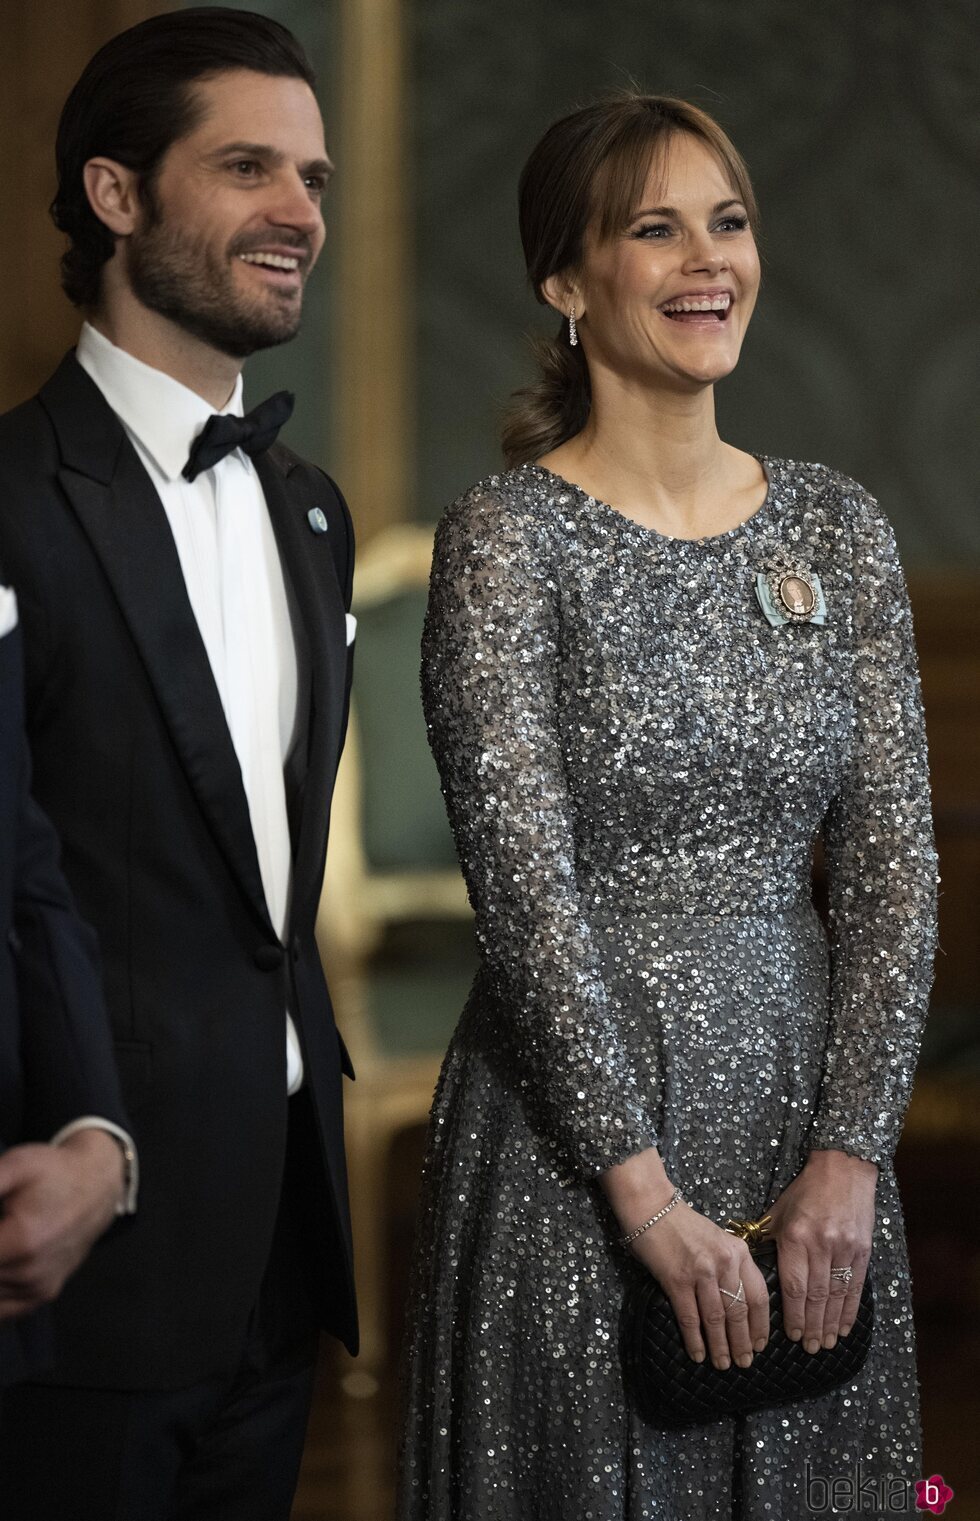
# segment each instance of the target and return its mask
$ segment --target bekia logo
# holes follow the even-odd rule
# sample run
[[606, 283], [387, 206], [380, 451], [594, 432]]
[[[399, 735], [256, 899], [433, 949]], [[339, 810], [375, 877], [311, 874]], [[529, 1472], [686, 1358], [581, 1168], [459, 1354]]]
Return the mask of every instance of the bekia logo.
[[[910, 1483], [895, 1475], [878, 1476], [865, 1471], [859, 1462], [851, 1471], [832, 1477], [814, 1473], [808, 1461], [805, 1465], [806, 1506], [811, 1514], [869, 1513], [908, 1514], [910, 1506]], [[939, 1473], [915, 1482], [915, 1512], [942, 1515], [955, 1493]]]
[[943, 1515], [947, 1505], [954, 1497], [954, 1491], [945, 1482], [941, 1475], [935, 1474], [929, 1478], [918, 1480], [915, 1485], [916, 1501], [916, 1510], [920, 1512], [928, 1512], [935, 1515]]

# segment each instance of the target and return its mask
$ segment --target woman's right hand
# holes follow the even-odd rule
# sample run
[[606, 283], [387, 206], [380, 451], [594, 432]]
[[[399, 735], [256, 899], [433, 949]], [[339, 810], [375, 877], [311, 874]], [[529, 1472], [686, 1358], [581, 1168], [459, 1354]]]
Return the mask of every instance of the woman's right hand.
[[[708, 1353], [716, 1367], [749, 1366], [754, 1353], [767, 1345], [769, 1328], [769, 1300], [767, 1286], [745, 1243], [680, 1201], [669, 1212], [635, 1239], [628, 1248], [659, 1282], [671, 1302], [688, 1354], [699, 1363]], [[603, 1172], [600, 1182], [625, 1236], [665, 1207], [674, 1191], [656, 1147], [650, 1147]], [[745, 1302], [736, 1302], [721, 1292], [736, 1294], [741, 1278]]]
[[[726, 1369], [733, 1360], [739, 1367], [750, 1367], [754, 1353], [767, 1345], [769, 1326], [769, 1298], [766, 1284], [745, 1243], [680, 1201], [663, 1219], [636, 1238], [629, 1249], [660, 1283], [671, 1303], [687, 1352], [697, 1362], [703, 1361], [707, 1352], [716, 1368]], [[741, 1279], [745, 1302], [737, 1302], [723, 1295], [722, 1288], [735, 1295]]]

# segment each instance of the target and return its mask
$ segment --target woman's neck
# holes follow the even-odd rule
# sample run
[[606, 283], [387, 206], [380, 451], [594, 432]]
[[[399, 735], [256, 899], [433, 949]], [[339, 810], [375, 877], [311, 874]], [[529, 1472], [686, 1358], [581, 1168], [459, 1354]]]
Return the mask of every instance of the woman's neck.
[[674, 537], [695, 538], [730, 528], [757, 509], [765, 492], [761, 468], [752, 458], [724, 443], [717, 434], [712, 387], [690, 394], [615, 386], [611, 395], [607, 386], [594, 395], [590, 416], [583, 431], [541, 459], [543, 465], [650, 528]]

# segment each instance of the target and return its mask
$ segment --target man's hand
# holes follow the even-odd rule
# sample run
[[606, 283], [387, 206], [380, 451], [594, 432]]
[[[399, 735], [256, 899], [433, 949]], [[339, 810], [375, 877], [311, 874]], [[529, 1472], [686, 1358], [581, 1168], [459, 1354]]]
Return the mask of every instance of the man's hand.
[[119, 1144], [103, 1130], [91, 1129], [77, 1132], [60, 1145], [27, 1144], [11, 1148], [0, 1156], [0, 1320], [25, 1314], [56, 1298], [70, 1275], [80, 1265], [95, 1242], [113, 1220], [124, 1189], [124, 1163]]

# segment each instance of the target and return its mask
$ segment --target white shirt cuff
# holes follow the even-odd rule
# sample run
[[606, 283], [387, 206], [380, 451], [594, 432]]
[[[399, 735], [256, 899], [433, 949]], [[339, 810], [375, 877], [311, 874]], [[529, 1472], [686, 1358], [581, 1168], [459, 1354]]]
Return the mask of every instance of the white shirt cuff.
[[98, 1116], [82, 1116], [62, 1127], [51, 1139], [50, 1145], [58, 1146], [75, 1134], [88, 1129], [99, 1129], [110, 1135], [120, 1145], [124, 1159], [124, 1193], [116, 1208], [117, 1216], [136, 1214], [139, 1185], [139, 1165], [138, 1154], [133, 1139], [123, 1128], [108, 1120]]

